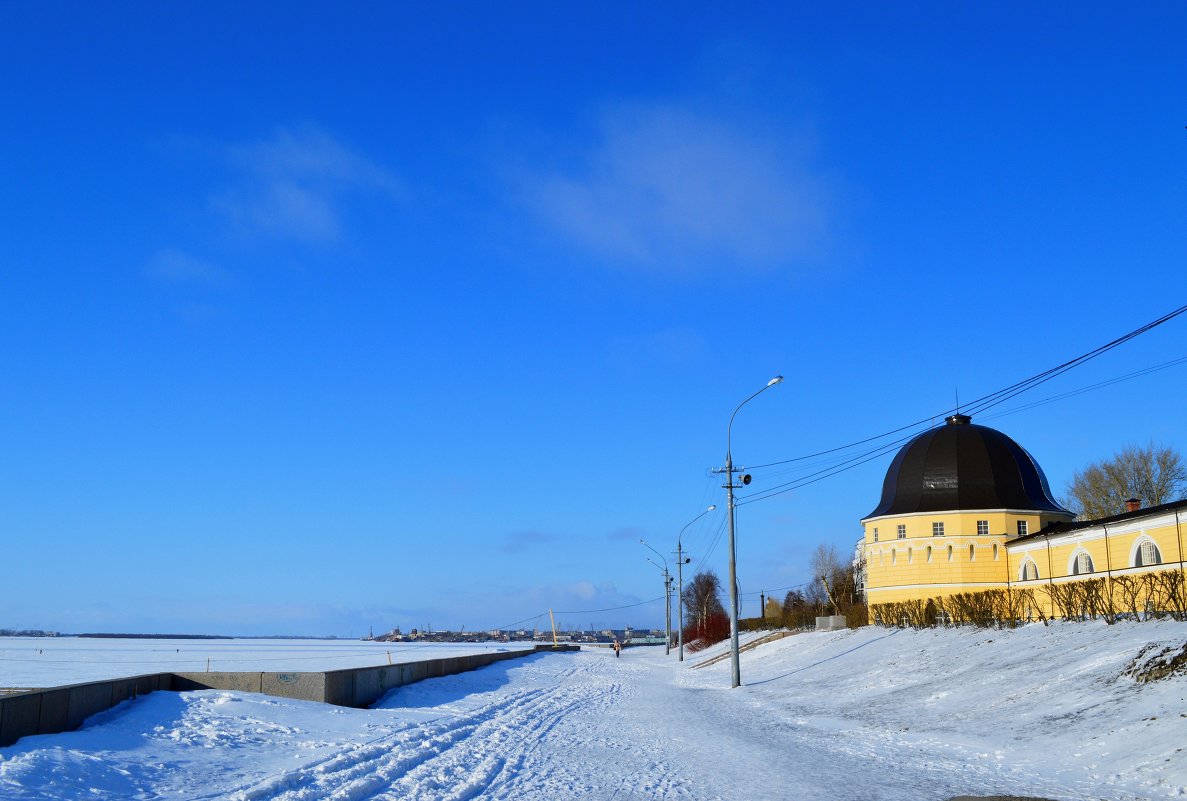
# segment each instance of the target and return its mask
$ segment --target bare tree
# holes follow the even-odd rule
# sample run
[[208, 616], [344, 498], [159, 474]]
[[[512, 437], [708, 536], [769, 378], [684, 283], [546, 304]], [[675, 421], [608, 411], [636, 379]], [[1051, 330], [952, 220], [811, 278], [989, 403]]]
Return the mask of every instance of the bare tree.
[[830, 544], [819, 544], [812, 556], [810, 566], [812, 581], [809, 585], [805, 594], [808, 599], [819, 605], [822, 611], [826, 605], [833, 607], [833, 614], [838, 614], [844, 599], [851, 594], [853, 582], [851, 571], [838, 555], [836, 548]]
[[1074, 474], [1067, 487], [1066, 505], [1081, 519], [1095, 519], [1121, 513], [1126, 510], [1125, 501], [1131, 498], [1140, 499], [1145, 506], [1153, 506], [1179, 499], [1187, 489], [1187, 469], [1180, 454], [1173, 448], [1152, 443], [1146, 447], [1129, 445], [1109, 459], [1095, 463]]
[[714, 614], [725, 615], [725, 610], [720, 600], [721, 582], [713, 571], [703, 571], [695, 575], [683, 591], [682, 598], [685, 607], [686, 627], [695, 630], [699, 628], [701, 623]]
[[782, 606], [784, 626], [793, 627], [799, 627], [811, 624], [815, 616], [815, 611], [810, 603], [805, 598], [803, 594], [796, 590], [791, 590], [786, 595]]

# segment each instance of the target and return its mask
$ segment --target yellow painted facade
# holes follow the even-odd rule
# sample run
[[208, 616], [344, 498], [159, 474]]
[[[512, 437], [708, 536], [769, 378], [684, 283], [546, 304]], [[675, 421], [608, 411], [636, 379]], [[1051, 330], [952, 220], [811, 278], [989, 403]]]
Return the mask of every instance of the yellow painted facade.
[[867, 601], [869, 605], [1006, 587], [1009, 581], [1007, 549], [1009, 542], [1024, 534], [1034, 533], [1048, 524], [1068, 517], [1022, 510], [974, 510], [885, 516], [863, 520]]
[[1032, 590], [1044, 613], [1053, 616], [1058, 613], [1048, 590], [1051, 586], [1086, 579], [1106, 579], [1117, 604], [1121, 604], [1115, 582], [1124, 585], [1127, 577], [1136, 577], [1170, 569], [1182, 571], [1187, 504], [1181, 502], [1121, 516], [1119, 520], [1108, 518], [1062, 532], [1057, 531], [1017, 542], [1007, 549], [1009, 576], [1013, 588]]

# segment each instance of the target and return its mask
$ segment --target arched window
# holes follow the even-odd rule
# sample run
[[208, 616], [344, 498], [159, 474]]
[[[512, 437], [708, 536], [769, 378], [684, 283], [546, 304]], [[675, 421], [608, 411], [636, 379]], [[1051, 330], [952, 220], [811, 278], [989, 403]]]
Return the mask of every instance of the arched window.
[[947, 546], [947, 559], [949, 562], [953, 561], [954, 555], [954, 550], [952, 545]]
[[932, 560], [932, 547], [928, 546], [926, 550], [926, 560], [929, 564]]
[[969, 557], [970, 562], [975, 560], [975, 546], [970, 543], [968, 547]]
[[1072, 571], [1074, 575], [1088, 574], [1094, 572], [1093, 562], [1089, 554], [1085, 551], [1080, 551], [1075, 557]]
[[1145, 566], [1161, 564], [1162, 560], [1160, 552], [1157, 546], [1152, 540], [1146, 539], [1141, 542], [1135, 553], [1134, 566]]
[[992, 555], [994, 560], [998, 560], [999, 556], [999, 549], [998, 544], [994, 543], [992, 547]]
[[897, 553], [895, 549], [891, 549], [891, 564], [895, 566], [897, 559]]
[[908, 563], [909, 564], [913, 563], [913, 549], [909, 547], [907, 551], [907, 555]]
[[1025, 581], [1036, 580], [1039, 578], [1039, 574], [1037, 566], [1034, 561], [1028, 559], [1022, 566], [1021, 575], [1021, 580]]

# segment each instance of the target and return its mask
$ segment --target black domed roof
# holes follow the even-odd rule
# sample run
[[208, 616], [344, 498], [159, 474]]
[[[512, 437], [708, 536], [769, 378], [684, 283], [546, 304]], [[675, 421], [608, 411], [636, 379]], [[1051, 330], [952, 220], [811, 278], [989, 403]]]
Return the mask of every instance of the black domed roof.
[[1012, 509], [1072, 515], [1054, 500], [1044, 473], [1027, 451], [1006, 435], [992, 428], [971, 424], [971, 417], [957, 414], [947, 418], [947, 424], [924, 432], [915, 437], [900, 449], [887, 471], [880, 504], [866, 518], [898, 514], [981, 509]]

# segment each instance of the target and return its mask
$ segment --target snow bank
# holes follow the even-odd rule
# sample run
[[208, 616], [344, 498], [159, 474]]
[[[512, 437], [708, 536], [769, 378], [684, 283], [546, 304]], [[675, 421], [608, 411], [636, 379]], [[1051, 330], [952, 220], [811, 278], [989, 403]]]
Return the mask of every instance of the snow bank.
[[916, 631], [863, 630], [795, 635], [742, 653], [743, 688], [729, 689], [729, 660], [696, 668], [726, 649], [724, 644], [678, 662], [658, 648], [628, 648], [619, 659], [606, 650], [536, 655], [398, 689], [369, 711], [228, 692], [156, 693], [95, 717], [79, 733], [27, 738], [0, 752], [0, 798], [10, 801], [173, 797], [249, 801], [310, 801], [314, 799], [615, 799], [749, 799], [939, 801], [961, 795], [1027, 795], [1058, 799], [1172, 798], [1187, 795], [1186, 675], [1176, 672], [1142, 683], [1126, 671], [1162, 654], [1178, 654], [1187, 640], [1187, 625], [1165, 622], [1142, 624], [1060, 624], [997, 632], [973, 629]]

